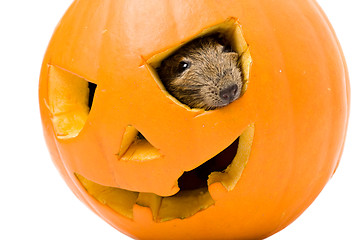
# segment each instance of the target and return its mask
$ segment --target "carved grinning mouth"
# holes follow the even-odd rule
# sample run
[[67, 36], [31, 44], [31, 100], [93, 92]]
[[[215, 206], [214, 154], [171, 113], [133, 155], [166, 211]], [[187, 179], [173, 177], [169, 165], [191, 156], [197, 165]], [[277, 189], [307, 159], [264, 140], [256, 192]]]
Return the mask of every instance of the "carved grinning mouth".
[[[98, 184], [87, 179], [79, 174], [75, 174], [88, 193], [98, 201], [111, 208], [118, 213], [128, 218], [133, 218], [133, 206], [136, 204], [141, 206], [150, 208], [152, 212], [153, 220], [157, 222], [163, 222], [178, 218], [183, 219], [191, 216], [211, 206], [215, 203], [208, 189], [208, 186], [219, 181], [228, 191], [232, 191], [237, 184], [248, 161], [250, 155], [254, 134], [254, 124], [250, 124], [244, 131], [233, 143], [217, 155], [196, 168], [188, 172], [184, 172], [178, 180], [180, 191], [172, 196], [164, 197], [151, 193], [136, 192], [123, 189], [105, 186]], [[135, 145], [139, 143], [134, 141]], [[127, 149], [131, 149], [130, 145]], [[139, 141], [146, 141], [142, 139]]]

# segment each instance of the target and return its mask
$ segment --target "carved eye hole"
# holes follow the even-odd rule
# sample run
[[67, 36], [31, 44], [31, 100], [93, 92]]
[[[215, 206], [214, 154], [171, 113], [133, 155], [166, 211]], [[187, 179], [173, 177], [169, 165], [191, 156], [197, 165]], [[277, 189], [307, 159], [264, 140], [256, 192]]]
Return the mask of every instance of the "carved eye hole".
[[181, 73], [182, 73], [186, 70], [190, 68], [191, 64], [190, 62], [185, 61], [181, 61], [178, 66], [178, 72]]

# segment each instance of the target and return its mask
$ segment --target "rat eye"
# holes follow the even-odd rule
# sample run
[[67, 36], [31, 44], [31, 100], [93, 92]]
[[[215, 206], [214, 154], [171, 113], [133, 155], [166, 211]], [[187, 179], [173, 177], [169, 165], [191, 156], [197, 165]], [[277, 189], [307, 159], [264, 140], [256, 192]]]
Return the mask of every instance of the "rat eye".
[[190, 69], [191, 64], [190, 62], [182, 61], [181, 61], [178, 66], [178, 72], [181, 73], [188, 69], [189, 67]]

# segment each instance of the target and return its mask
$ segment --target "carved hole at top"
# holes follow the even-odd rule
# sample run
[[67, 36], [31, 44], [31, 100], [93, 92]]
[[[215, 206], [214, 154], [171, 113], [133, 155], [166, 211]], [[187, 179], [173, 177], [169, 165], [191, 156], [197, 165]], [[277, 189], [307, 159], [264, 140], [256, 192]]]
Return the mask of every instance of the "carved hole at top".
[[[238, 97], [242, 96], [247, 89], [248, 85], [250, 67], [252, 62], [248, 45], [245, 40], [240, 26], [236, 19], [230, 18], [222, 23], [204, 30], [195, 36], [174, 47], [159, 53], [147, 60], [146, 65], [151, 72], [153, 77], [164, 93], [174, 102], [188, 110], [197, 111], [200, 109], [211, 110], [225, 106]], [[180, 51], [187, 48], [189, 44], [200, 41], [206, 38], [218, 39], [219, 44], [224, 45], [223, 52], [229, 56], [239, 56], [238, 63], [240, 70], [239, 76], [232, 79], [242, 79], [242, 83], [233, 85], [231, 81], [229, 86], [217, 83], [216, 85], [209, 82], [217, 80], [211, 79], [201, 80], [200, 83], [188, 80], [175, 82], [169, 79], [168, 72], [171, 79], [176, 78], [187, 79], [188, 75], [181, 75], [191, 70], [191, 63], [181, 57], [177, 59], [177, 57], [173, 58]], [[218, 77], [228, 76], [225, 72]], [[207, 67], [206, 68], [201, 76], [206, 75]], [[170, 63], [163, 64], [171, 58]], [[171, 65], [173, 61], [177, 65]], [[233, 75], [238, 76], [238, 74], [231, 74]], [[240, 89], [236, 89], [239, 85]], [[171, 82], [176, 84], [169, 84]], [[179, 86], [186, 86], [183, 88]]]
[[75, 137], [78, 135], [84, 126], [91, 109], [97, 85], [68, 71], [58, 67], [50, 65], [49, 67], [48, 84], [48, 106], [52, 116], [51, 120], [54, 126], [54, 129], [57, 137], [63, 139]]

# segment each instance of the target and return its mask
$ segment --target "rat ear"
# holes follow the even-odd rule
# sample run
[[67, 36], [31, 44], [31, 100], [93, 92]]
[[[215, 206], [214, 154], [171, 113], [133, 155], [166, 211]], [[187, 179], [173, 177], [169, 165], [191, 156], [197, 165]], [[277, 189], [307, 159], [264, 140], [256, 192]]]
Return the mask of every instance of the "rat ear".
[[222, 34], [217, 33], [218, 38], [217, 36], [217, 42], [221, 45], [223, 46], [223, 52], [234, 52], [234, 51], [231, 45], [229, 40]]
[[229, 44], [225, 45], [224, 44], [223, 52], [226, 53], [235, 53], [238, 54], [235, 52], [234, 51], [231, 45]]
[[217, 42], [223, 46], [231, 45], [230, 44], [230, 42], [223, 33], [216, 33], [212, 35], [217, 41]]
[[238, 53], [233, 51], [228, 51], [230, 52], [225, 52], [225, 54], [226, 56], [234, 61], [238, 62], [239, 60], [239, 55]]
[[218, 43], [223, 46], [226, 47], [229, 45], [225, 38], [218, 38]]

